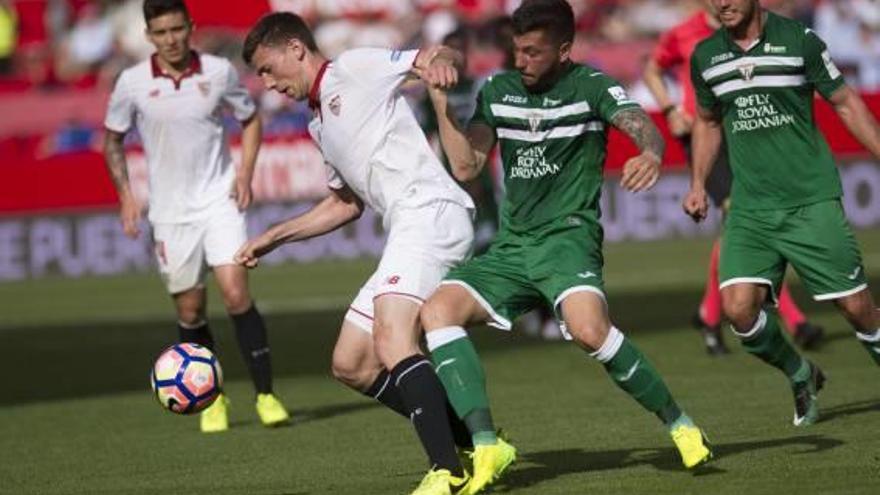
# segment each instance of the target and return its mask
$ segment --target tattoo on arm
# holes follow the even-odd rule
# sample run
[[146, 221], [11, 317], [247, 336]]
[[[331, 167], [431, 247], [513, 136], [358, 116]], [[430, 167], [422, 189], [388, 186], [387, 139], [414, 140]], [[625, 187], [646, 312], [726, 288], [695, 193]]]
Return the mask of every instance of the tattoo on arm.
[[105, 142], [104, 150], [104, 154], [106, 165], [117, 191], [121, 191], [129, 186], [129, 181], [128, 173], [123, 141], [121, 136], [113, 135], [108, 135]]
[[642, 153], [648, 151], [654, 153], [657, 157], [662, 157], [665, 149], [665, 142], [662, 136], [648, 115], [641, 108], [634, 108], [619, 111], [612, 119], [612, 124], [630, 137]]

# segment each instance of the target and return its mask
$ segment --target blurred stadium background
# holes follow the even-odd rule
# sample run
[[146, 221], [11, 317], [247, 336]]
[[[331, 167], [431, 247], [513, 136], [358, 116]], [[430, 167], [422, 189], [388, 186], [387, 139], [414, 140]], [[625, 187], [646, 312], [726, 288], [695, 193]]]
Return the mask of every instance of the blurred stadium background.
[[[331, 347], [344, 309], [382, 250], [383, 236], [377, 217], [369, 213], [340, 232], [278, 250], [251, 279], [256, 298], [268, 317], [279, 392], [297, 417], [293, 428], [263, 432], [254, 421], [245, 374], [218, 299], [210, 302], [233, 405], [234, 430], [218, 438], [203, 438], [192, 421], [168, 417], [149, 398], [147, 371], [154, 356], [175, 337], [172, 307], [155, 272], [149, 235], [134, 241], [124, 238], [117, 220], [115, 195], [100, 154], [103, 115], [114, 78], [122, 69], [149, 55], [139, 0], [0, 0], [0, 493], [154, 493], [186, 486], [191, 493], [402, 493], [424, 468], [406, 425], [332, 382], [327, 371]], [[681, 213], [680, 200], [689, 185], [682, 148], [670, 138], [663, 179], [652, 192], [625, 195], [617, 185], [617, 169], [634, 147], [615, 133], [608, 159], [604, 205], [609, 299], [619, 324], [642, 344], [695, 417], [702, 418], [722, 457], [707, 477], [692, 477], [677, 470], [674, 454], [661, 434], [572, 348], [520, 333], [477, 332], [498, 415], [524, 447], [524, 463], [512, 472], [505, 491], [523, 493], [675, 493], [875, 493], [880, 474], [880, 398], [875, 371], [830, 306], [810, 302], [793, 278], [795, 295], [808, 314], [828, 329], [828, 343], [811, 357], [827, 367], [833, 379], [823, 401], [828, 421], [805, 433], [787, 426], [791, 398], [781, 379], [737, 350], [729, 360], [710, 360], [688, 322], [699, 301], [710, 244], [720, 225], [717, 213], [698, 227]], [[262, 91], [257, 78], [242, 65], [240, 51], [244, 32], [262, 14], [275, 10], [297, 11], [314, 26], [319, 46], [329, 57], [353, 46], [415, 47], [436, 42], [458, 29], [467, 39], [468, 76], [477, 82], [506, 64], [505, 18], [519, 3], [515, 0], [186, 0], [197, 27], [193, 42], [199, 50], [224, 55], [237, 64], [261, 106], [265, 135], [254, 184], [256, 199], [248, 223], [252, 232], [307, 208], [325, 192], [319, 154], [307, 137], [308, 107]], [[579, 20], [574, 56], [619, 78], [667, 130], [640, 77], [658, 35], [700, 7], [701, 0], [571, 0]], [[869, 0], [764, 0], [763, 5], [808, 23], [827, 41], [833, 58], [876, 113], [880, 115], [880, 2]], [[839, 160], [847, 213], [856, 229], [874, 289], [880, 281], [880, 162], [866, 154], [824, 102], [816, 100], [817, 118]], [[146, 173], [136, 134], [127, 141], [132, 179], [140, 197], [146, 198]], [[427, 129], [430, 125], [420, 88], [406, 89]], [[234, 144], [239, 129], [229, 120]]]

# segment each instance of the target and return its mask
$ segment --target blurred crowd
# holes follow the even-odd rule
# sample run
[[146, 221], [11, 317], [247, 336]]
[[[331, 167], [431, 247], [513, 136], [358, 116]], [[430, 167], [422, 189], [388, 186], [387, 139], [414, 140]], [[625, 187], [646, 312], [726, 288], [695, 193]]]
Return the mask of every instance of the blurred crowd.
[[[250, 0], [230, 4], [201, 0], [187, 0], [197, 26], [193, 42], [200, 50], [223, 55], [240, 65], [241, 42], [246, 28], [234, 17], [241, 4], [250, 9], [295, 11], [315, 27], [316, 40], [324, 53], [331, 57], [348, 47], [361, 46], [413, 47], [441, 42], [453, 31], [468, 49], [468, 75], [475, 81], [509, 65], [510, 29], [507, 16], [518, 6], [520, 0]], [[0, 96], [34, 92], [94, 91], [106, 94], [118, 72], [150, 55], [153, 47], [146, 41], [140, 0], [0, 0]], [[659, 35], [704, 6], [704, 0], [571, 0], [577, 16], [577, 33], [573, 58], [592, 64], [614, 76], [643, 96], [639, 81], [644, 63]], [[763, 0], [764, 6], [808, 23], [828, 43], [831, 54], [853, 85], [867, 91], [880, 91], [880, 0]], [[286, 101], [277, 95], [264, 93], [260, 95], [268, 136], [303, 132], [309, 115], [304, 105]], [[259, 81], [246, 75], [247, 86], [259, 93]], [[230, 20], [224, 22], [222, 13], [228, 9]], [[645, 96], [642, 101], [650, 107], [651, 99]]]

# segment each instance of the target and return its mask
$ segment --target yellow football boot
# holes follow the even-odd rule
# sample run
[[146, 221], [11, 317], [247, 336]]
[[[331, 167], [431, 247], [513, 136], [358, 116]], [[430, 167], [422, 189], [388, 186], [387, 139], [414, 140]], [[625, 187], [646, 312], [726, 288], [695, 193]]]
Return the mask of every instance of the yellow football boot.
[[258, 394], [256, 404], [256, 409], [263, 426], [270, 427], [281, 426], [289, 421], [290, 417], [288, 412], [284, 406], [274, 394]]
[[496, 443], [491, 445], [478, 445], [474, 448], [473, 459], [473, 475], [464, 492], [468, 495], [475, 495], [499, 478], [516, 458], [517, 449], [499, 436]]
[[469, 480], [466, 470], [463, 477], [459, 477], [453, 476], [449, 470], [443, 469], [435, 470], [433, 469], [428, 472], [419, 485], [410, 495], [452, 495], [464, 493]]
[[692, 469], [707, 462], [712, 459], [713, 455], [701, 430], [697, 426], [681, 425], [672, 430], [670, 434], [681, 456], [684, 466], [688, 469]]
[[210, 406], [203, 411], [200, 416], [200, 428], [203, 433], [213, 433], [226, 431], [229, 427], [227, 408], [229, 401], [224, 394], [220, 394]]

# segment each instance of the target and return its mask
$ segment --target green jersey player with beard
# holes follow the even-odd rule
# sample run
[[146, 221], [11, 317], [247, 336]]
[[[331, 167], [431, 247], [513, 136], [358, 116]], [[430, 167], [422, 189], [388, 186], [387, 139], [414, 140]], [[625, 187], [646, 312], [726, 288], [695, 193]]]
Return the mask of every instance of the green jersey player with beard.
[[787, 375], [795, 400], [794, 425], [809, 425], [818, 420], [816, 397], [825, 379], [819, 368], [802, 357], [781, 334], [776, 314], [762, 310], [765, 303], [774, 301], [788, 264], [792, 265], [816, 300], [832, 300], [846, 318], [874, 360], [880, 365], [880, 320], [868, 284], [857, 244], [842, 209], [840, 180], [830, 150], [813, 119], [813, 96], [816, 91], [829, 101], [852, 134], [874, 155], [880, 157], [880, 129], [858, 94], [848, 88], [821, 40], [802, 23], [762, 10], [758, 0], [712, 0], [723, 27], [698, 45], [691, 58], [691, 78], [697, 94], [698, 110], [692, 137], [693, 163], [691, 190], [684, 200], [684, 210], [698, 221], [705, 217], [707, 207], [705, 182], [719, 149], [723, 131], [733, 175], [731, 206], [724, 228], [719, 273], [723, 310], [746, 350]]
[[444, 91], [429, 92], [438, 117], [442, 144], [457, 179], [470, 180], [480, 172], [494, 143], [500, 143], [505, 179], [500, 231], [487, 252], [450, 271], [443, 283], [423, 307], [421, 317], [432, 358], [454, 408], [472, 432], [475, 448], [472, 486], [478, 488], [498, 477], [515, 457], [515, 449], [496, 435], [489, 409], [482, 366], [463, 326], [481, 322], [507, 330], [518, 315], [544, 304], [552, 305], [563, 324], [566, 335], [602, 364], [613, 382], [666, 424], [687, 468], [698, 466], [712, 457], [699, 428], [681, 411], [657, 371], [631, 341], [609, 321], [603, 286], [602, 228], [599, 222], [599, 201], [609, 125], [626, 133], [642, 152], [625, 163], [621, 185], [632, 192], [648, 189], [657, 182], [664, 141], [648, 116], [613, 79], [592, 68], [574, 63], [569, 59], [574, 30], [573, 10], [565, 0], [527, 0], [513, 13], [515, 71], [494, 76], [481, 88], [475, 113], [466, 131], [461, 130], [451, 113]]

